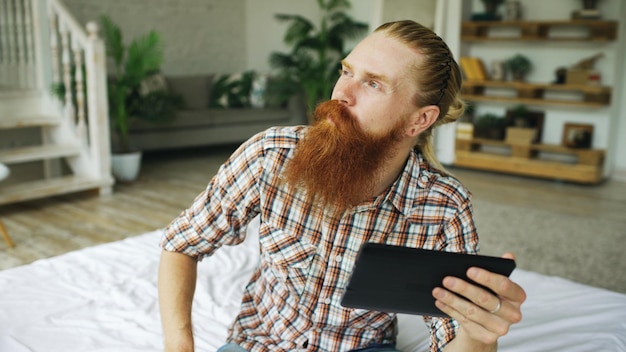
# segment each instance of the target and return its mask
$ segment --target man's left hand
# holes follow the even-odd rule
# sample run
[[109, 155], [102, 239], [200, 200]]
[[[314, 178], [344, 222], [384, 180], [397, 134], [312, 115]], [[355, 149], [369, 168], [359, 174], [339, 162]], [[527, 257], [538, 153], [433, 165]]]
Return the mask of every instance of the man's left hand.
[[[459, 335], [483, 345], [496, 345], [498, 338], [507, 334], [511, 325], [520, 321], [522, 317], [521, 306], [526, 298], [526, 293], [520, 286], [505, 276], [493, 273], [480, 268], [473, 267], [468, 270], [467, 274], [469, 278], [475, 282], [491, 289], [496, 295], [478, 286], [455, 277], [446, 277], [443, 281], [443, 288], [434, 288], [433, 293], [436, 306], [451, 317], [459, 322], [460, 328]], [[507, 253], [502, 257], [514, 259], [513, 254]], [[453, 292], [466, 298], [466, 300], [452, 293]]]

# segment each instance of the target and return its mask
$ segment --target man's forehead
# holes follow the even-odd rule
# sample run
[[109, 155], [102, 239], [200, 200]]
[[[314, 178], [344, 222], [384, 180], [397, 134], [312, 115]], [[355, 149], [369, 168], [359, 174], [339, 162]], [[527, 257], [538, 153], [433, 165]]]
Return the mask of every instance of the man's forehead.
[[391, 80], [395, 81], [407, 75], [407, 70], [413, 69], [419, 60], [419, 53], [397, 39], [388, 36], [382, 33], [374, 32], [360, 42], [345, 59], [343, 62], [347, 64], [352, 68], [356, 70], [362, 70], [372, 74], [387, 77]]

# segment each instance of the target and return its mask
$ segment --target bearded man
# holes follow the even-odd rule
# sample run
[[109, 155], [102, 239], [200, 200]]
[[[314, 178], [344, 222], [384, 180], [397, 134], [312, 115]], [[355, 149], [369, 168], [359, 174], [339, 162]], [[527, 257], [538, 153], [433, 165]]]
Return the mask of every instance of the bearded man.
[[[436, 126], [456, 120], [464, 108], [458, 96], [461, 82], [459, 68], [446, 44], [430, 30], [412, 21], [386, 23], [358, 44], [342, 62], [341, 75], [336, 84], [330, 101], [320, 104], [315, 110], [315, 125], [271, 128], [251, 138], [232, 155], [190, 207], [171, 223], [164, 233], [159, 278], [159, 296], [166, 351], [193, 351], [191, 304], [194, 292], [197, 262], [224, 245], [236, 245], [244, 241], [246, 226], [253, 217], [260, 216], [259, 241], [262, 259], [244, 291], [240, 313], [231, 325], [226, 343], [219, 351], [395, 351], [397, 321], [394, 314], [345, 308], [339, 304], [361, 245], [370, 242], [476, 254], [478, 239], [473, 219], [470, 193], [459, 181], [447, 174], [433, 154], [432, 131]], [[448, 277], [433, 292], [437, 307], [452, 318], [424, 317], [431, 330], [431, 351], [495, 351], [499, 337], [507, 333], [510, 325], [521, 320], [520, 306], [526, 298], [523, 289], [506, 277], [473, 267], [467, 272], [470, 279], [494, 291], [489, 291], [458, 278]]]

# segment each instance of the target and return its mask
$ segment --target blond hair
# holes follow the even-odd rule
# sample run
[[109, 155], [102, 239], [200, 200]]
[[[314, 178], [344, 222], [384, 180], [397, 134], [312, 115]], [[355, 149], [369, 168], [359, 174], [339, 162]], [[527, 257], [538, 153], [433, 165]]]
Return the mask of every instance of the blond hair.
[[433, 167], [446, 174], [446, 170], [436, 158], [433, 141], [433, 129], [444, 124], [456, 121], [463, 113], [465, 105], [459, 96], [462, 79], [459, 67], [446, 43], [431, 30], [416, 22], [407, 20], [385, 23], [374, 30], [396, 39], [416, 50], [423, 56], [415, 68], [415, 76], [418, 92], [412, 102], [418, 107], [433, 105], [439, 106], [440, 113], [435, 122], [426, 130], [421, 133], [417, 140], [416, 145], [428, 163]]

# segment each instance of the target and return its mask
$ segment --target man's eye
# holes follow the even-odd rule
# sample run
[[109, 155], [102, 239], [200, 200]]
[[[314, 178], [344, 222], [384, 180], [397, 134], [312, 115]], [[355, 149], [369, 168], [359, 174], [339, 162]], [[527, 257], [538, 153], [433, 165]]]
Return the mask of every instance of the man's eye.
[[340, 68], [339, 73], [341, 76], [346, 76], [350, 74], [351, 73], [347, 70], [345, 69], [341, 69]]
[[379, 89], [380, 87], [381, 86], [377, 83], [379, 82], [373, 81], [369, 81], [368, 85], [373, 88], [375, 89]]

